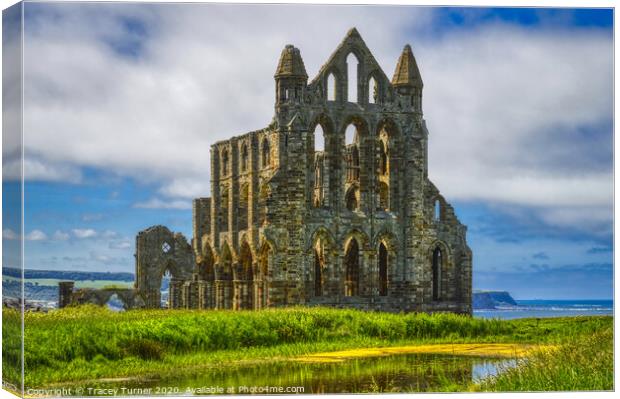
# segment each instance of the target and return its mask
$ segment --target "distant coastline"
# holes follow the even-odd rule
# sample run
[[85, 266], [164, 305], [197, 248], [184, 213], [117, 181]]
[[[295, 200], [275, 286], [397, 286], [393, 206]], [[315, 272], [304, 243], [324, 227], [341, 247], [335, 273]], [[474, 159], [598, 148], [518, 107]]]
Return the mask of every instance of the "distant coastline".
[[[473, 294], [472, 303], [474, 311], [474, 317], [511, 319], [531, 317], [554, 317], [584, 315], [613, 315], [613, 299], [591, 300], [577, 299], [565, 300], [531, 299], [526, 300], [514, 299], [508, 291], [492, 290], [475, 290]], [[58, 281], [70, 280], [75, 281], [77, 286], [99, 288], [107, 284], [120, 284], [130, 286], [134, 283], [134, 274], [127, 272], [107, 272], [63, 271], [27, 269], [24, 271], [25, 279], [24, 284], [26, 300], [41, 308], [55, 308], [58, 300]], [[3, 302], [7, 307], [12, 303], [17, 303], [21, 293], [21, 270], [16, 268], [3, 267]], [[165, 281], [163, 289], [168, 289]]]

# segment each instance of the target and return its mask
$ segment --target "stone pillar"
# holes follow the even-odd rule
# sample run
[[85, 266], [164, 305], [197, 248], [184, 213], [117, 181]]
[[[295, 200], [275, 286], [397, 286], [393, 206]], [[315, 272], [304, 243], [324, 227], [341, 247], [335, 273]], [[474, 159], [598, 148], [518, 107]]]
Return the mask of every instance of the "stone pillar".
[[230, 280], [226, 280], [222, 282], [223, 284], [222, 294], [223, 296], [223, 309], [232, 309], [233, 307], [233, 282]]
[[224, 305], [223, 304], [223, 282], [220, 280], [216, 280], [214, 283], [214, 308], [217, 309], [223, 309]]
[[183, 291], [183, 284], [184, 284], [183, 280], [180, 280], [173, 278], [170, 281], [169, 289], [168, 302], [168, 307], [171, 309], [177, 309], [182, 307]]
[[233, 288], [232, 309], [236, 310], [240, 310], [242, 307], [242, 282], [239, 280], [234, 280], [232, 283]]
[[58, 308], [64, 308], [72, 303], [72, 296], [75, 283], [72, 281], [60, 281], [59, 284], [59, 291]]

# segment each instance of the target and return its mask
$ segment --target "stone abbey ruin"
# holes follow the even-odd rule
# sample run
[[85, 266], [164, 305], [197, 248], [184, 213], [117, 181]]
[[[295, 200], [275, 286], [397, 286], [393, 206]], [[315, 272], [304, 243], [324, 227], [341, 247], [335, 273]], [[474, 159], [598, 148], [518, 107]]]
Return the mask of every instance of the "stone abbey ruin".
[[139, 232], [136, 241], [136, 282], [133, 290], [74, 290], [71, 282], [60, 283], [60, 306], [88, 302], [103, 303], [116, 294], [127, 307], [159, 308], [162, 302], [160, 290], [164, 274], [170, 276], [168, 306], [172, 308], [221, 309], [257, 309], [295, 305], [350, 307], [373, 310], [471, 313], [472, 253], [466, 242], [466, 227], [460, 223], [451, 207], [428, 178], [428, 133], [422, 113], [422, 80], [410, 45], [404, 46], [391, 81], [385, 75], [356, 29], [352, 29], [310, 83], [299, 49], [289, 44], [283, 49], [275, 74], [275, 116], [268, 127], [212, 144], [210, 153], [212, 196], [193, 200], [193, 238], [190, 245], [184, 236], [158, 225]]

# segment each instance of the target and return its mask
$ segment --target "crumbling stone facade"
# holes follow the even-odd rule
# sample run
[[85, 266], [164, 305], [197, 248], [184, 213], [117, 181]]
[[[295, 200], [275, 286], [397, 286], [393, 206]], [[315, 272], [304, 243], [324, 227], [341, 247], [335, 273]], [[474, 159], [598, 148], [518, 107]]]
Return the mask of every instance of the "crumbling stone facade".
[[84, 288], [74, 289], [74, 281], [63, 281], [59, 283], [59, 309], [71, 305], [93, 304], [101, 306], [105, 305], [114, 297], [118, 298], [125, 310], [139, 308], [145, 308], [146, 306], [141, 295], [137, 295], [136, 290], [129, 288], [104, 288], [100, 289], [88, 288]]
[[[174, 308], [220, 309], [256, 309], [297, 305], [319, 305], [390, 311], [446, 311], [471, 314], [472, 253], [466, 242], [466, 227], [459, 222], [453, 209], [428, 178], [428, 133], [422, 113], [422, 80], [410, 45], [405, 46], [390, 82], [355, 28], [351, 30], [310, 83], [299, 49], [289, 44], [283, 49], [275, 74], [275, 115], [270, 126], [213, 144], [210, 151], [212, 196], [193, 200], [193, 239], [190, 247], [181, 235], [174, 235], [160, 225], [137, 235], [136, 287], [147, 307], [159, 307], [159, 288], [164, 270], [171, 270], [170, 306]], [[174, 252], [164, 252], [164, 243], [173, 243]]]

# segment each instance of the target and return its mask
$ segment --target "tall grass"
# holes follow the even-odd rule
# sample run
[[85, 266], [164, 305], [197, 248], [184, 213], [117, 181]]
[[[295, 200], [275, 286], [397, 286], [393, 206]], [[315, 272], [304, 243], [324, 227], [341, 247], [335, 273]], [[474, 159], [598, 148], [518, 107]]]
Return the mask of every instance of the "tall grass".
[[540, 352], [523, 362], [519, 367], [508, 370], [494, 378], [480, 385], [476, 390], [491, 391], [569, 391], [592, 390], [612, 390], [614, 386], [613, 353], [613, 331], [610, 325], [591, 335], [583, 335], [572, 341], [566, 343], [554, 351]]
[[161, 347], [165, 352], [178, 354], [199, 351], [228, 350], [256, 347], [267, 347], [283, 344], [341, 340], [363, 337], [369, 337], [387, 340], [424, 339], [447, 337], [459, 338], [509, 334], [515, 330], [514, 324], [492, 320], [481, 320], [450, 314], [427, 315], [423, 314], [396, 315], [392, 314], [318, 308], [296, 308], [255, 312], [207, 311], [162, 311], [158, 310], [115, 312], [97, 306], [86, 306], [77, 308], [68, 308], [46, 314], [40, 313], [30, 313], [26, 315], [26, 364], [30, 367], [56, 360], [65, 361], [81, 358], [88, 360], [98, 355], [113, 360], [142, 353], [131, 348], [147, 343]]
[[[247, 356], [291, 356], [321, 350], [333, 350], [371, 345], [387, 345], [406, 342], [560, 342], [576, 335], [590, 334], [611, 323], [611, 318], [577, 318], [515, 321], [479, 319], [451, 314], [395, 314], [324, 308], [302, 308], [272, 309], [256, 312], [177, 310], [135, 310], [124, 312], [113, 312], [104, 307], [86, 306], [62, 309], [46, 313], [28, 312], [25, 316], [25, 352], [26, 382], [46, 383], [60, 380], [71, 372], [72, 378], [130, 375], [168, 366], [185, 365], [197, 360], [216, 359], [219, 353]], [[19, 349], [13, 345], [4, 346], [2, 351], [8, 368], [16, 367], [19, 360]], [[11, 320], [20, 315], [15, 311], [4, 308], [3, 321]]]

